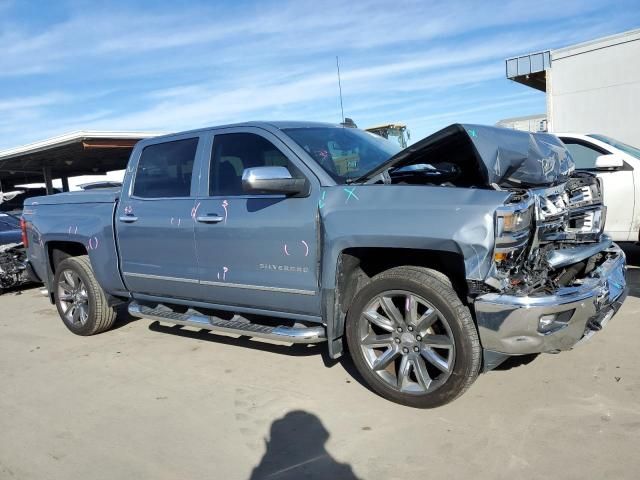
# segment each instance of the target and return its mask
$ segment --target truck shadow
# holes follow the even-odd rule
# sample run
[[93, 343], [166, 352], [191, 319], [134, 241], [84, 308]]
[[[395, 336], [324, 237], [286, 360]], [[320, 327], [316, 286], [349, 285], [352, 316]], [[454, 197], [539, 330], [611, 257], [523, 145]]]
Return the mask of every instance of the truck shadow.
[[632, 243], [622, 243], [620, 245], [626, 255], [627, 264], [630, 266], [640, 267], [640, 246]]
[[129, 314], [126, 304], [116, 306], [116, 319], [113, 326], [112, 326], [111, 330], [115, 330], [123, 327], [140, 319]]
[[640, 246], [630, 243], [621, 245], [626, 255], [628, 268], [627, 273], [627, 284], [629, 288], [629, 296], [640, 298]]

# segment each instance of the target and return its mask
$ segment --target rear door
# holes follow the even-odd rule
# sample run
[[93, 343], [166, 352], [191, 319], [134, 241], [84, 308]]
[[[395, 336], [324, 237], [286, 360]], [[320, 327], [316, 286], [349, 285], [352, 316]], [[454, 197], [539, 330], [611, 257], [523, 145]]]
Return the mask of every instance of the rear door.
[[[319, 181], [280, 139], [271, 133], [259, 128], [243, 127], [214, 131], [208, 167], [202, 173], [201, 196], [196, 203], [197, 213], [195, 227], [196, 249], [200, 268], [201, 298], [211, 303], [315, 315], [319, 315], [317, 203], [319, 196]], [[245, 168], [261, 166], [286, 166], [294, 177], [306, 177], [311, 186], [309, 195], [301, 198], [270, 194], [248, 194], [243, 191], [241, 177]]]
[[198, 180], [194, 173], [194, 167], [203, 147], [200, 135], [186, 134], [148, 143], [133, 155], [115, 218], [121, 266], [126, 286], [133, 293], [170, 298], [193, 298], [197, 297], [198, 277], [194, 238], [194, 223], [192, 217]]
[[598, 156], [613, 153], [586, 140], [568, 137], [561, 137], [571, 154], [576, 164], [576, 169], [592, 172], [602, 179], [604, 199], [604, 203], [607, 208], [605, 231], [611, 236], [614, 241], [626, 241], [630, 239], [634, 210], [635, 195], [633, 173], [632, 167], [625, 163], [623, 167], [615, 170], [602, 171], [595, 168], [595, 163]]

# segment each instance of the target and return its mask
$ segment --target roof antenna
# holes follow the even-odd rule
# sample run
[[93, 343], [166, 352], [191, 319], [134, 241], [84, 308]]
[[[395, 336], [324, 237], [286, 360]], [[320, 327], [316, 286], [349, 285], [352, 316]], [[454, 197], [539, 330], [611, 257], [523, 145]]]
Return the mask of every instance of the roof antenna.
[[337, 71], [339, 90], [340, 103], [341, 111], [342, 123], [344, 127], [345, 118], [344, 116], [343, 103], [341, 85], [340, 73], [339, 62], [339, 58], [340, 57], [336, 56], [336, 61]]

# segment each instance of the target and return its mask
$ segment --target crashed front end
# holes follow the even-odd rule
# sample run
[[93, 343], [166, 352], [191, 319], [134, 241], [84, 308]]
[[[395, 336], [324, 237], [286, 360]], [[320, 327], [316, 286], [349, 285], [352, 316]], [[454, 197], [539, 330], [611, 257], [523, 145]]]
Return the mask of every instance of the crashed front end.
[[[603, 232], [606, 215], [601, 184], [597, 177], [589, 173], [575, 171], [575, 164], [564, 144], [556, 136], [546, 133], [533, 133], [479, 125], [454, 124], [441, 130], [403, 150], [374, 173], [387, 169], [391, 183], [497, 190], [507, 194], [507, 200], [495, 211], [495, 218], [482, 219], [486, 228], [463, 228], [459, 246], [465, 257], [469, 298], [474, 308], [482, 345], [485, 351], [485, 369], [493, 368], [508, 356], [566, 350], [600, 330], [616, 312], [626, 296], [625, 255]], [[492, 232], [494, 239], [488, 239], [483, 233], [477, 241], [477, 233]], [[493, 251], [486, 245], [493, 240]]]
[[571, 172], [566, 180], [552, 186], [514, 189], [508, 203], [498, 209], [495, 218], [495, 245], [490, 273], [484, 281], [485, 291], [475, 298], [474, 305], [481, 341], [485, 351], [485, 368], [490, 369], [507, 355], [516, 355], [567, 350], [601, 330], [619, 309], [626, 296], [625, 254], [603, 231], [606, 217], [601, 184], [596, 176], [582, 172]]

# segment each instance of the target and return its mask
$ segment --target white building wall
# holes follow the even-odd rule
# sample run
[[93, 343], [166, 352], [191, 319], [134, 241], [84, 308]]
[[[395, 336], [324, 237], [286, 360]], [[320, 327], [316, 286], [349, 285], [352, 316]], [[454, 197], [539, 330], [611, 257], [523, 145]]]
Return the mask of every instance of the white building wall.
[[602, 133], [634, 146], [640, 146], [640, 30], [619, 35], [584, 44], [557, 50], [552, 52], [551, 77], [548, 81], [548, 100], [549, 130], [558, 132]]
[[498, 122], [495, 126], [523, 131], [536, 132], [543, 132], [547, 131], [547, 122], [545, 113], [539, 115], [505, 119]]

